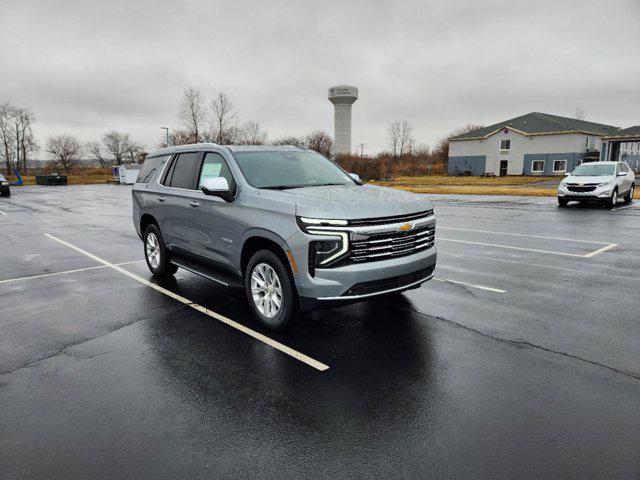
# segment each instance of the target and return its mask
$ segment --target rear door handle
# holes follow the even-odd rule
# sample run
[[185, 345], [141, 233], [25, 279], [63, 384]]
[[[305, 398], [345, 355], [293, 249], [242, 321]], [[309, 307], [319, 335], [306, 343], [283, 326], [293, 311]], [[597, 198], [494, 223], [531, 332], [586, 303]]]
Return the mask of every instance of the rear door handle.
[[190, 201], [189, 204], [191, 207], [196, 208], [200, 206], [200, 203], [195, 201]]
[[165, 201], [165, 197], [157, 197], [157, 199], [159, 202], [163, 202]]

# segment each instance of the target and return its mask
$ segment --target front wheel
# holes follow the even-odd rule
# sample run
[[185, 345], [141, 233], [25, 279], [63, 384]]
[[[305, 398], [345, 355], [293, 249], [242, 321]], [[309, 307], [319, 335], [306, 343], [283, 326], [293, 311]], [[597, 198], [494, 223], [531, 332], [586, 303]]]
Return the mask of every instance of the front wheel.
[[615, 188], [612, 193], [608, 203], [609, 203], [609, 207], [613, 208], [614, 207], [617, 205], [618, 201], [618, 192], [617, 188]]
[[145, 259], [149, 269], [155, 278], [165, 278], [176, 273], [178, 267], [170, 263], [170, 256], [169, 251], [164, 242], [159, 228], [156, 224], [151, 224], [146, 228], [143, 236]]
[[299, 308], [297, 292], [285, 265], [278, 255], [268, 250], [260, 250], [253, 255], [249, 261], [245, 273], [245, 290], [247, 299], [252, 312], [260, 323], [267, 328], [275, 330], [282, 330], [291, 324], [298, 314]]
[[632, 184], [630, 190], [624, 198], [625, 203], [628, 203], [632, 201], [633, 200], [635, 184]]

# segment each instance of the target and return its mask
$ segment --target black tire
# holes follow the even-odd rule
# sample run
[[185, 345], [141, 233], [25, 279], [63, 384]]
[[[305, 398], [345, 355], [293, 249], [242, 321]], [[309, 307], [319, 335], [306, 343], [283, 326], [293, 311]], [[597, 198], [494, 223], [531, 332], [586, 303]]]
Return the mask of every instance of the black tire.
[[559, 197], [557, 198], [559, 206], [561, 206], [563, 207], [568, 205], [568, 200], [564, 198]]
[[[170, 253], [163, 240], [159, 227], [155, 224], [150, 224], [144, 231], [143, 240], [145, 259], [149, 269], [155, 278], [166, 278], [176, 273], [178, 267], [170, 263]], [[149, 237], [154, 235], [157, 245], [153, 253], [157, 252], [157, 261], [153, 259], [155, 255], [150, 255], [151, 249], [153, 242]]]
[[613, 208], [617, 206], [618, 195], [618, 191], [617, 187], [613, 190], [612, 194], [607, 203], [609, 207], [609, 208]]
[[634, 192], [635, 186], [633, 183], [629, 191], [624, 197], [624, 201], [625, 203], [629, 203], [632, 201]]
[[[247, 301], [254, 315], [260, 324], [269, 329], [276, 330], [283, 330], [292, 324], [299, 314], [299, 301], [296, 289], [286, 265], [278, 255], [269, 250], [259, 250], [250, 259], [244, 272], [245, 282], [245, 290]], [[265, 279], [264, 271], [258, 271], [263, 264], [271, 267], [277, 277], [277, 282], [272, 277], [270, 282], [254, 285], [261, 290], [255, 293], [258, 299], [254, 301], [254, 293], [252, 289], [252, 274], [256, 273], [258, 279]], [[277, 299], [280, 298], [280, 306], [276, 307]], [[267, 286], [271, 286], [273, 290], [269, 291]], [[262, 300], [262, 306], [257, 306]], [[260, 311], [261, 307], [266, 313]], [[271, 311], [272, 316], [268, 316]], [[277, 296], [280, 291], [280, 297]]]

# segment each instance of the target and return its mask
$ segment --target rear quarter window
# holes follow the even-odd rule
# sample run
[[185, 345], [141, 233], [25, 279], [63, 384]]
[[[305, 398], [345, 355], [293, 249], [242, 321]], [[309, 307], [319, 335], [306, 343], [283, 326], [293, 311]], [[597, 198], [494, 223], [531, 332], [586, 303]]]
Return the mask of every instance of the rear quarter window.
[[160, 169], [161, 165], [168, 159], [168, 156], [163, 156], [159, 157], [147, 158], [144, 163], [141, 169], [137, 178], [136, 183], [148, 183], [153, 180]]

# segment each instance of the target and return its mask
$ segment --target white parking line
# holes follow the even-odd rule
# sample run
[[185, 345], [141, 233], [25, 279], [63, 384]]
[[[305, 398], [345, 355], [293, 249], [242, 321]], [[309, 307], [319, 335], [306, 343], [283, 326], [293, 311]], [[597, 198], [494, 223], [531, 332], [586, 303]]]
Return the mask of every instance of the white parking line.
[[137, 281], [178, 301], [206, 315], [230, 326], [266, 344], [317, 370], [322, 371], [328, 370], [329, 366], [318, 361], [266, 336], [247, 327], [224, 316], [195, 303], [190, 300], [145, 279], [82, 249], [50, 234], [44, 233], [45, 236], [82, 254]]
[[[591, 258], [612, 248], [618, 246], [618, 244], [611, 243], [606, 245], [606, 246], [592, 252], [585, 254], [576, 254], [537, 249], [496, 244], [449, 239], [440, 237], [436, 241], [444, 241], [467, 244], [471, 244], [485, 246], [515, 250], [555, 255], [566, 256], [580, 258]], [[593, 242], [597, 244], [602, 242]]]
[[[108, 268], [106, 265], [101, 265], [90, 267], [70, 270], [29, 276], [21, 277], [10, 279], [0, 280], [0, 284], [15, 282], [46, 277], [62, 275], [80, 272], [91, 270]], [[114, 265], [121, 266], [142, 262], [145, 260], [137, 260], [133, 261], [118, 263]]]
[[2, 215], [7, 216], [8, 214], [3, 211], [0, 211], [0, 215]]
[[635, 203], [631, 203], [629, 204], [621, 207], [617, 207], [610, 210], [612, 211], [616, 211], [628, 208], [635, 207], [633, 208], [638, 207], [639, 204]]
[[611, 245], [607, 242], [585, 240], [564, 238], [565, 237], [542, 236], [536, 235], [493, 231], [471, 229], [463, 228], [451, 227], [437, 226], [438, 229], [454, 230], [459, 231], [466, 231], [499, 235], [514, 236], [526, 237], [544, 239], [564, 241], [572, 242], [587, 243], [606, 245]]
[[435, 280], [442, 282], [456, 284], [464, 286], [471, 288], [498, 293], [506, 293], [506, 290], [474, 284], [469, 283], [460, 281], [456, 281], [442, 278], [434, 277], [434, 281]]

